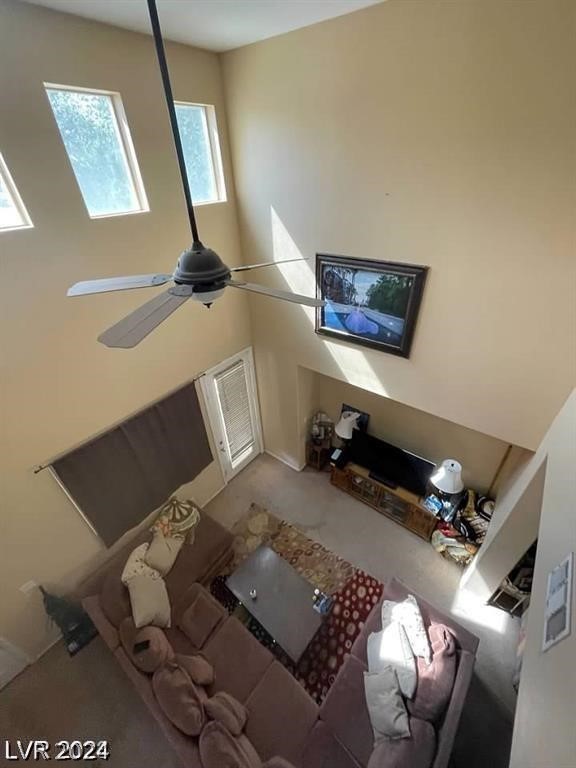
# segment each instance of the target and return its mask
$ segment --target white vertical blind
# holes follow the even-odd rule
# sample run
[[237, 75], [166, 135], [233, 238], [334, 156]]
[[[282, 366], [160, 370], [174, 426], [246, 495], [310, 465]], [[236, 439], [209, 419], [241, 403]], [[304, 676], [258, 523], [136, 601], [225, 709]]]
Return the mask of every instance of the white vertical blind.
[[250, 398], [244, 360], [239, 360], [231, 366], [214, 377], [231, 464], [234, 468], [254, 445], [255, 439], [250, 408]]

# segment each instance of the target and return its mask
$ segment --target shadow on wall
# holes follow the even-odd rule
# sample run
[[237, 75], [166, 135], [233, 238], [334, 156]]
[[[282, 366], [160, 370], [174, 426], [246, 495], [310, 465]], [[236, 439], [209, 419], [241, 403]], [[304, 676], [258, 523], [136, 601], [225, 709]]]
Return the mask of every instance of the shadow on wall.
[[[336, 364], [344, 380], [358, 386], [362, 386], [379, 395], [388, 396], [389, 394], [367, 359], [364, 352], [348, 345], [323, 339], [323, 347]], [[315, 290], [316, 280], [314, 259], [297, 264], [278, 265], [278, 269], [287, 287], [294, 292], [308, 294]], [[275, 261], [305, 257], [292, 238], [273, 206], [270, 208], [273, 257]], [[302, 306], [300, 308], [310, 325], [312, 332], [315, 327], [315, 309]], [[347, 372], [351, 370], [355, 372], [352, 380]]]

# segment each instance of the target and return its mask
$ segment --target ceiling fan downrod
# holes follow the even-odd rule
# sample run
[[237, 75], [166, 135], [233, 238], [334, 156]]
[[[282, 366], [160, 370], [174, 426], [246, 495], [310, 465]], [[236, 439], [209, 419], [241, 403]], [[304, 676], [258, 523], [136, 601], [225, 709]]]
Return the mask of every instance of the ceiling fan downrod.
[[176, 115], [171, 84], [158, 14], [155, 0], [147, 0], [154, 40], [163, 86], [166, 104], [168, 111], [172, 132], [188, 214], [193, 241], [193, 249], [198, 250], [203, 247], [199, 237], [190, 188], [188, 180], [181, 138]]

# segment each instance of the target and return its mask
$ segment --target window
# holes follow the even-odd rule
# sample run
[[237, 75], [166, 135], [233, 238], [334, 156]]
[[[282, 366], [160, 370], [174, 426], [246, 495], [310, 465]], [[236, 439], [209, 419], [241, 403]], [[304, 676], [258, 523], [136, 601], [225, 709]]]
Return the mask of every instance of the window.
[[1, 154], [0, 155], [0, 231], [28, 228], [33, 227], [32, 223], [21, 198]]
[[222, 202], [226, 200], [226, 196], [214, 106], [207, 105], [189, 104], [174, 102], [183, 149], [188, 179], [194, 204]]
[[92, 218], [140, 212], [149, 210], [120, 95], [116, 93], [76, 89], [45, 84], [48, 97], [67, 153], [89, 214]]

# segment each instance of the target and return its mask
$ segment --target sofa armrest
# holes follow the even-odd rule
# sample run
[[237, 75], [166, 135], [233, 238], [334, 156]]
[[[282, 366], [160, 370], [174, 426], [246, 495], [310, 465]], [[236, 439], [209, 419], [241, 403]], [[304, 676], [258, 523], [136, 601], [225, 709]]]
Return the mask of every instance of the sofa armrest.
[[279, 756], [275, 756], [263, 764], [263, 768], [294, 768], [293, 764], [287, 760]]
[[447, 768], [459, 722], [473, 674], [475, 655], [467, 651], [460, 651], [459, 656], [459, 661], [454, 684], [449, 704], [440, 727], [437, 732], [437, 749], [432, 768]]
[[117, 630], [107, 618], [103, 612], [100, 604], [100, 600], [98, 594], [82, 599], [82, 606], [93, 622], [100, 635], [108, 646], [113, 651], [120, 646], [120, 642], [119, 635]]

